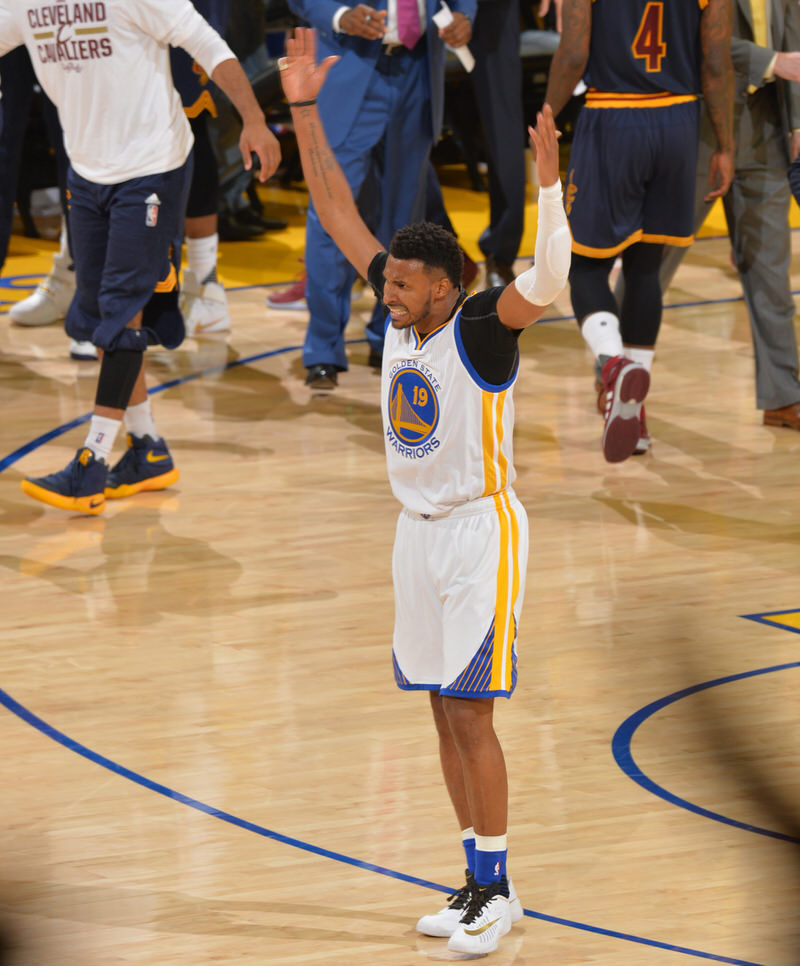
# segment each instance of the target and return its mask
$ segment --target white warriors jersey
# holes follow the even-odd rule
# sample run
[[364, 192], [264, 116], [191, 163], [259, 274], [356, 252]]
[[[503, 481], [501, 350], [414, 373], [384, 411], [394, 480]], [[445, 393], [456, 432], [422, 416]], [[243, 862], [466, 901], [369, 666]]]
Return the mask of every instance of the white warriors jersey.
[[420, 335], [414, 327], [399, 329], [387, 326], [383, 356], [381, 400], [388, 473], [393, 493], [404, 507], [424, 516], [442, 516], [470, 501], [498, 493], [513, 483], [515, 476], [512, 439], [514, 418], [513, 388], [518, 366], [507, 383], [495, 387], [483, 381], [471, 364], [460, 338], [460, 308], [455, 317], [428, 335]]

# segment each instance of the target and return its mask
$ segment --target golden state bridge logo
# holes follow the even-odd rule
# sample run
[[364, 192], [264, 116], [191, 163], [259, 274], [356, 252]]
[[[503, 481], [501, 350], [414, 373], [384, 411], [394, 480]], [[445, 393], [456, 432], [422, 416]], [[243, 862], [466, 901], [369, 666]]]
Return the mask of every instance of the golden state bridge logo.
[[422, 372], [415, 368], [402, 368], [393, 377], [390, 385], [388, 408], [389, 424], [388, 435], [391, 443], [398, 452], [411, 458], [419, 458], [440, 445], [434, 434], [439, 418], [439, 403], [436, 391], [432, 383]]

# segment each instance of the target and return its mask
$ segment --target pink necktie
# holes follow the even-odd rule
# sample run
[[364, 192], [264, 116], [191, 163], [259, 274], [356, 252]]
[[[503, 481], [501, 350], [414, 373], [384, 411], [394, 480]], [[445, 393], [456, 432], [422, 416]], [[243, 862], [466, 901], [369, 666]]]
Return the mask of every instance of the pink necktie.
[[397, 0], [398, 34], [400, 42], [410, 50], [415, 46], [421, 35], [421, 28], [417, 0]]

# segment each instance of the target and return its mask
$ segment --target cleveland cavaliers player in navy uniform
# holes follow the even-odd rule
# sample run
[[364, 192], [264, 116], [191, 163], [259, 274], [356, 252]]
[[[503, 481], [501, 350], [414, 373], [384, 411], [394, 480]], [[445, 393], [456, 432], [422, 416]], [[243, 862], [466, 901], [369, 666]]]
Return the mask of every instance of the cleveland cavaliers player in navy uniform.
[[[582, 77], [589, 88], [576, 126], [565, 187], [565, 203], [574, 242], [570, 279], [573, 307], [583, 335], [595, 355], [600, 394], [598, 404], [608, 420], [627, 419], [631, 434], [618, 433], [605, 443], [607, 457], [614, 462], [647, 450], [650, 442], [641, 405], [646, 392], [662, 310], [659, 273], [664, 243], [687, 247], [693, 240], [694, 185], [699, 137], [699, 93], [704, 96], [718, 144], [710, 165], [708, 202], [726, 193], [733, 175], [731, 28], [730, 0], [562, 0], [563, 34], [549, 72], [546, 100], [557, 116]], [[626, 294], [619, 307], [607, 280], [617, 257], [621, 256]]]
[[[68, 176], [70, 225], [77, 289], [66, 316], [66, 332], [77, 341], [91, 341], [102, 354], [94, 409], [86, 441], [63, 471], [22, 481], [22, 490], [34, 499], [65, 510], [94, 515], [104, 512], [105, 500], [171, 485], [179, 475], [166, 444], [155, 428], [145, 384], [145, 349], [156, 342], [174, 349], [184, 338], [184, 324], [177, 305], [177, 264], [192, 163], [193, 136], [171, 77], [169, 45], [184, 47], [228, 95], [243, 117], [242, 154], [249, 168], [253, 150], [260, 158], [262, 180], [277, 168], [281, 153], [242, 69], [230, 49], [187, 0], [111, 0], [79, 4], [56, 4], [24, 0], [0, 0], [0, 55], [22, 44], [28, 48], [38, 81], [57, 107], [71, 166]], [[113, 467], [109, 467], [110, 453], [124, 416], [129, 448]]]

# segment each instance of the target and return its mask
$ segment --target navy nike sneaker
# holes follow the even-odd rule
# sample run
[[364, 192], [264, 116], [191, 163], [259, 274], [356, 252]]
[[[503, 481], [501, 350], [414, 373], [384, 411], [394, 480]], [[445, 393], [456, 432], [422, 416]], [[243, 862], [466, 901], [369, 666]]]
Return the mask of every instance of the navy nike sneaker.
[[83, 447], [78, 450], [74, 459], [62, 471], [39, 478], [27, 478], [21, 482], [21, 488], [24, 493], [32, 498], [58, 508], [85, 514], [96, 515], [102, 513], [105, 508], [105, 488], [109, 470], [107, 463], [101, 459], [97, 459], [91, 449]]
[[179, 472], [175, 466], [164, 439], [155, 440], [147, 435], [140, 438], [128, 432], [126, 437], [128, 448], [122, 457], [110, 470], [105, 487], [105, 498], [112, 499], [130, 496], [142, 491], [162, 490], [179, 480]]

